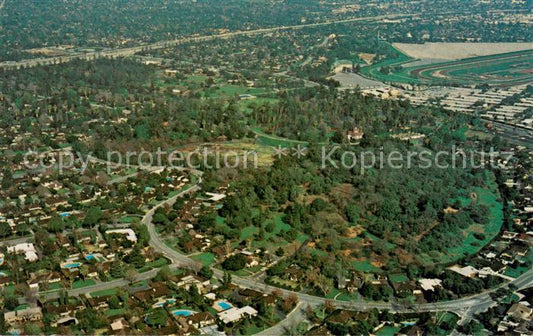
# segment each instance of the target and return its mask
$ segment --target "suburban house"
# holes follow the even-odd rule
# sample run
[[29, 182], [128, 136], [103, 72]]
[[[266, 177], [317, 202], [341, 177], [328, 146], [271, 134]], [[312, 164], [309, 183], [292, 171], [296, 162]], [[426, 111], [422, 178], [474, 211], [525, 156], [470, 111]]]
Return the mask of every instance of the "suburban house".
[[9, 324], [19, 323], [24, 322], [33, 322], [42, 320], [43, 316], [42, 311], [40, 307], [29, 307], [21, 310], [8, 312], [4, 313], [4, 320]]
[[235, 322], [247, 317], [252, 317], [257, 316], [258, 312], [253, 308], [249, 306], [244, 307], [240, 308], [233, 307], [227, 310], [221, 312], [217, 314], [220, 320], [225, 324]]
[[25, 256], [25, 260], [29, 262], [34, 262], [38, 260], [39, 258], [37, 254], [37, 252], [33, 244], [34, 243], [23, 243], [8, 247], [7, 250], [8, 253], [20, 254], [24, 254]]

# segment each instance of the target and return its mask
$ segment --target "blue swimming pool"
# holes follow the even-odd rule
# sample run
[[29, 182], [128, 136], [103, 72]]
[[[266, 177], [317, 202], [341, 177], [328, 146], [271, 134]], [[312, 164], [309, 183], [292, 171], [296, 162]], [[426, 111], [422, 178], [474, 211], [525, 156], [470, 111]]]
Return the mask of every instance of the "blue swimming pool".
[[182, 316], [186, 317], [191, 315], [195, 313], [194, 311], [188, 310], [175, 310], [171, 313], [175, 316]]
[[63, 264], [62, 267], [65, 268], [76, 268], [82, 265], [81, 264], [80, 262], [75, 262], [73, 263]]
[[219, 302], [218, 304], [221, 309], [226, 310], [232, 307], [230, 303], [222, 301], [223, 302]]
[[153, 305], [155, 307], [164, 307], [165, 304], [173, 304], [177, 301], [174, 299], [168, 299], [162, 302], [159, 302]]
[[91, 254], [87, 255], [85, 257], [86, 260], [91, 261], [91, 260], [95, 260], [97, 258], [93, 255]]

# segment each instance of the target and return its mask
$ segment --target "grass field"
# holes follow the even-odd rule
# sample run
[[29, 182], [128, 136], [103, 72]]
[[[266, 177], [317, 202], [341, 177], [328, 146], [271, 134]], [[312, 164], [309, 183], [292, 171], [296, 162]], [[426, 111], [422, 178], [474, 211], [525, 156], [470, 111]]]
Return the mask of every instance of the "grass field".
[[211, 253], [207, 252], [203, 253], [202, 253], [192, 256], [191, 258], [196, 261], [200, 262], [202, 265], [206, 266], [210, 266], [214, 264], [215, 259], [215, 255]]
[[[463, 238], [463, 243], [459, 246], [448, 248], [445, 253], [440, 253], [438, 258], [432, 258], [426, 255], [423, 259], [430, 263], [435, 263], [446, 264], [454, 262], [468, 255], [472, 255], [478, 252], [494, 238], [498, 235], [503, 224], [503, 205], [498, 201], [499, 195], [497, 188], [496, 182], [492, 180], [494, 178], [490, 176], [489, 189], [479, 188], [473, 189], [478, 198], [478, 204], [486, 205], [490, 211], [489, 220], [488, 224], [482, 226], [474, 223], [462, 231]], [[483, 240], [476, 239], [473, 234], [480, 231], [486, 236]], [[471, 201], [471, 199], [461, 199], [463, 206], [467, 206]]]
[[263, 145], [276, 147], [279, 146], [286, 148], [290, 148], [299, 145], [303, 146], [307, 146], [309, 142], [288, 139], [264, 133], [261, 129], [257, 128], [251, 130], [256, 134], [258, 142]]

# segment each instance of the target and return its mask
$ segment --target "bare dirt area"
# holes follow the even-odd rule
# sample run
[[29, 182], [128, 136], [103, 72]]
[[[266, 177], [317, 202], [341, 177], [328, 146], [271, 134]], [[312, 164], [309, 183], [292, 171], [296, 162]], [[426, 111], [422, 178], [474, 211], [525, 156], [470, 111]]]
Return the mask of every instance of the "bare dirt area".
[[410, 56], [417, 59], [437, 59], [454, 60], [482, 56], [492, 55], [520, 51], [533, 49], [533, 43], [430, 43], [420, 44], [394, 43], [393, 46], [397, 49]]
[[376, 56], [376, 54], [364, 53], [360, 53], [359, 56], [363, 61], [369, 65], [372, 64], [373, 61]]

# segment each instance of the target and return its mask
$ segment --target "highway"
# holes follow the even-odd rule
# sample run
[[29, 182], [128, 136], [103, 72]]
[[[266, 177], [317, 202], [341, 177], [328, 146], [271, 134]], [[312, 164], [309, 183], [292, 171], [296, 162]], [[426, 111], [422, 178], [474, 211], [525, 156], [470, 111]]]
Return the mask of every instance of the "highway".
[[103, 57], [105, 58], [128, 57], [140, 52], [145, 51], [157, 50], [191, 42], [202, 42], [217, 39], [224, 39], [242, 36], [249, 36], [287, 30], [297, 30], [307, 28], [354, 22], [363, 21], [371, 21], [415, 16], [418, 14], [391, 14], [389, 15], [382, 15], [370, 17], [361, 17], [342, 20], [328, 21], [316, 23], [266, 28], [244, 31], [238, 31], [227, 33], [211, 35], [186, 37], [178, 39], [164, 41], [124, 48], [110, 49], [105, 49], [101, 51], [85, 52], [73, 52], [67, 55], [43, 58], [37, 58], [18, 61], [8, 61], [0, 62], [0, 69], [13, 69], [26, 68], [44, 65], [49, 65], [65, 63], [77, 59], [92, 60]]

